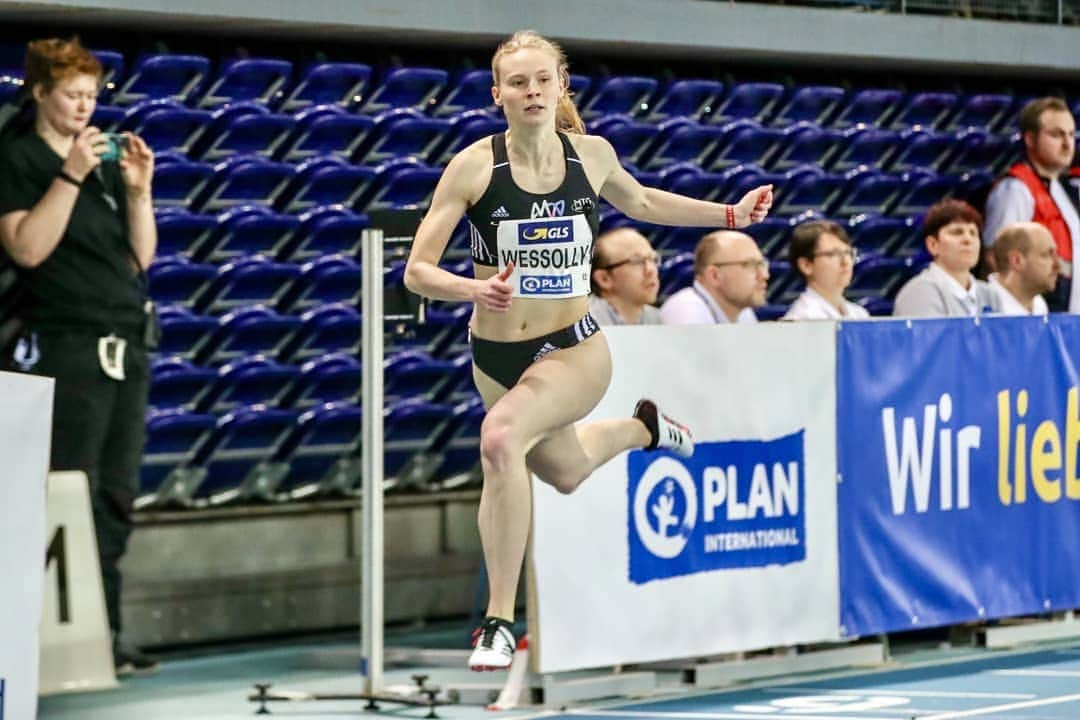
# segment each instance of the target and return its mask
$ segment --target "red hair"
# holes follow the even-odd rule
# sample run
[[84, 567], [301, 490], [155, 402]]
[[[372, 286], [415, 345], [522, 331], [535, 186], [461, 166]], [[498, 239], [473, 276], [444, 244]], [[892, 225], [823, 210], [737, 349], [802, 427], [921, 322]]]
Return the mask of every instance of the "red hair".
[[25, 87], [31, 91], [39, 84], [45, 92], [49, 92], [60, 82], [82, 74], [91, 75], [100, 80], [103, 75], [103, 67], [94, 54], [81, 45], [79, 38], [75, 37], [70, 40], [64, 40], [56, 38], [32, 41], [28, 44], [25, 62]]

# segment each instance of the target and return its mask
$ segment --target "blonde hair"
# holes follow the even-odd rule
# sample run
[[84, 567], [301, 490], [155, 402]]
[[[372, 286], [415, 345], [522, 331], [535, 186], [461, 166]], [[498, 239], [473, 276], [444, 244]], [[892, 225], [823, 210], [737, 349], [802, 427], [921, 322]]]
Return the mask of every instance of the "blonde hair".
[[568, 61], [561, 47], [532, 30], [522, 30], [516, 32], [508, 39], [499, 45], [492, 59], [493, 83], [499, 85], [499, 61], [503, 56], [525, 48], [544, 50], [555, 58], [560, 82], [564, 89], [558, 100], [556, 111], [556, 130], [585, 134], [585, 126], [572, 99], [569, 87]]

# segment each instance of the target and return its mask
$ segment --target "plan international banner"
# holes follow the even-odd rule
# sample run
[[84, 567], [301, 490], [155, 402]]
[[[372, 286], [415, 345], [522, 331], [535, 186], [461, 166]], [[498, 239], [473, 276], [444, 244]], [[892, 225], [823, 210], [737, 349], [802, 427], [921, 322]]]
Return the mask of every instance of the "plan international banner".
[[538, 653], [538, 672], [549, 672], [686, 657], [839, 639], [835, 498], [835, 323], [783, 324], [751, 326], [605, 327], [615, 369], [609, 390], [589, 419], [629, 417], [639, 397], [654, 398], [662, 411], [692, 427], [697, 445], [692, 458], [639, 450], [622, 454], [595, 471], [570, 497], [535, 479], [532, 551], [534, 586], [530, 619], [531, 651]]
[[0, 523], [0, 574], [4, 579], [0, 596], [0, 720], [13, 720], [35, 717], [38, 687], [38, 628], [41, 615], [46, 549], [45, 489], [48, 469], [53, 397], [53, 379], [35, 376], [0, 372]]
[[1080, 440], [1080, 317], [1052, 316], [1048, 318], [994, 318], [880, 322], [842, 325], [838, 337], [838, 448], [842, 481], [838, 487], [842, 624], [848, 637], [1080, 607], [1080, 470], [1077, 463]]

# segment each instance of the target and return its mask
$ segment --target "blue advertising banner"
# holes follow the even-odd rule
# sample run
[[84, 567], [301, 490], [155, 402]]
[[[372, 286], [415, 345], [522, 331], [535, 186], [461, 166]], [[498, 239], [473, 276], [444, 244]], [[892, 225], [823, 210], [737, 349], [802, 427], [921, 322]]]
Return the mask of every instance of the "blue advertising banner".
[[670, 453], [631, 452], [628, 457], [629, 578], [635, 584], [724, 568], [782, 565], [806, 559], [804, 495], [805, 491], [804, 430], [774, 440], [699, 442], [691, 459], [679, 458]]
[[1052, 316], [1047, 319], [1020, 317], [843, 323], [837, 337], [837, 389], [838, 503], [841, 625], [844, 635], [854, 636], [1080, 607], [1080, 474], [1077, 467], [1080, 442], [1080, 317]]

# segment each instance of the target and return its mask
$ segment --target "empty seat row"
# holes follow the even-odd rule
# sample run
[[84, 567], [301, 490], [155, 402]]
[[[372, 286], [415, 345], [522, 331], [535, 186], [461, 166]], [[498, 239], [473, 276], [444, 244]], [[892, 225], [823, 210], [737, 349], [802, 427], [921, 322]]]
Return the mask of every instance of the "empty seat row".
[[[221, 414], [243, 405], [262, 405], [281, 408], [303, 408], [328, 402], [355, 401], [360, 399], [362, 367], [356, 356], [338, 352], [318, 356], [298, 366], [283, 364], [262, 355], [241, 357], [216, 369], [199, 366], [179, 356], [159, 356], [152, 365], [149, 405], [155, 408], [180, 407], [194, 412]], [[450, 360], [440, 360], [421, 350], [409, 350], [393, 353], [385, 358], [383, 396], [388, 401], [414, 396], [433, 402], [461, 400], [476, 394], [471, 382], [469, 353], [462, 353]]]
[[[149, 411], [147, 421], [147, 440], [136, 507], [201, 506], [249, 500], [274, 500], [356, 493], [360, 486], [362, 410], [356, 403], [328, 403], [302, 411], [258, 405], [239, 407], [221, 417], [174, 408]], [[439, 482], [446, 483], [477, 478], [479, 430], [484, 408], [477, 397], [451, 406], [412, 398], [388, 405], [384, 412], [384, 471], [388, 489]]]
[[[163, 356], [178, 356], [202, 366], [216, 367], [247, 356], [264, 355], [282, 363], [297, 364], [334, 352], [359, 355], [362, 329], [362, 315], [352, 306], [341, 302], [320, 305], [297, 316], [281, 314], [270, 308], [259, 305], [238, 308], [220, 317], [201, 315], [179, 306], [165, 306], [159, 311], [162, 336], [158, 352]], [[459, 306], [429, 308], [424, 324], [388, 323], [389, 337], [385, 351], [420, 350], [438, 358], [455, 357], [468, 348], [466, 333], [470, 307]]]

